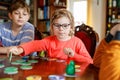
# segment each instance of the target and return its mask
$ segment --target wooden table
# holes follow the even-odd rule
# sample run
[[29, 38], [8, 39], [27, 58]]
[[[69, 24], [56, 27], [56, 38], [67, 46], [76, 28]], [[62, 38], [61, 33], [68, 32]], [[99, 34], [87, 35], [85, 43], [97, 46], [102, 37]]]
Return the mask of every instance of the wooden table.
[[[16, 66], [19, 69], [17, 74], [12, 75], [4, 74], [4, 72], [3, 72], [5, 67], [10, 66], [14, 66], [16, 65], [10, 65], [12, 64], [8, 63], [8, 59], [4, 59], [6, 60], [0, 62], [1, 64], [2, 62], [5, 66], [4, 68], [0, 68], [0, 78], [2, 78], [9, 77], [14, 79], [15, 80], [26, 80], [26, 77], [32, 75], [38, 75], [42, 76], [42, 80], [49, 80], [48, 76], [51, 75], [56, 75], [63, 76], [65, 80], [98, 80], [98, 76], [97, 78], [98, 73], [98, 69], [97, 69], [92, 65], [87, 64], [89, 63], [75, 63], [79, 65], [80, 65], [80, 70], [81, 70], [80, 72], [76, 72], [76, 74], [74, 74], [78, 77], [68, 77], [64, 76], [65, 72], [66, 64], [66, 62], [59, 62], [59, 60], [57, 61], [48, 61], [40, 59], [36, 59], [40, 62], [33, 64], [32, 63], [33, 69], [29, 70], [24, 70], [20, 69], [20, 65], [18, 66]], [[13, 59], [13, 61], [20, 58], [21, 57], [13, 57], [12, 61]], [[0, 54], [0, 59], [1, 57], [3, 58], [3, 56], [1, 56]], [[4, 56], [4, 58], [5, 57], [7, 56]]]

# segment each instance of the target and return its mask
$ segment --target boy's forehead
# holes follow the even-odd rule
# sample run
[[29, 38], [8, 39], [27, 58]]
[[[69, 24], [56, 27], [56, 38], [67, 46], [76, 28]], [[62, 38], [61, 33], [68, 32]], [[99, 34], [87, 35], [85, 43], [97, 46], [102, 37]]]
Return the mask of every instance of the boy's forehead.
[[28, 8], [19, 8], [13, 11], [23, 11], [28, 13], [30, 12], [26, 9]]

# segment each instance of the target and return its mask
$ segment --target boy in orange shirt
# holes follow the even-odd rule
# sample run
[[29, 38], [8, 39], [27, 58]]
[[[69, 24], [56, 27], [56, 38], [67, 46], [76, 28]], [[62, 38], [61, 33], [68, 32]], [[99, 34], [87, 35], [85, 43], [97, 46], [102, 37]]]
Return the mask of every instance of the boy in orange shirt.
[[114, 26], [110, 31], [110, 32], [105, 39], [102, 40], [100, 44], [96, 50], [93, 60], [94, 66], [98, 67], [100, 69], [99, 74], [99, 80], [120, 80], [120, 32], [119, 30], [120, 24], [118, 24]]

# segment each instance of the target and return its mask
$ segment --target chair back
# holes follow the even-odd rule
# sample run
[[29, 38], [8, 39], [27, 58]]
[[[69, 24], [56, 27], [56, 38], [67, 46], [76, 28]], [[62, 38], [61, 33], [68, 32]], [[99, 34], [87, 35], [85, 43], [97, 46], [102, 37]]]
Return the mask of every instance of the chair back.
[[35, 36], [34, 40], [41, 40], [42, 38], [41, 32], [36, 28], [35, 29], [35, 35], [33, 36]]
[[98, 34], [94, 31], [92, 27], [91, 27], [87, 25], [83, 24], [79, 26], [76, 26], [75, 29], [75, 36], [76, 36], [82, 40], [86, 47], [86, 48], [91, 56], [92, 58], [94, 56], [95, 48], [96, 50], [96, 45], [99, 40]]

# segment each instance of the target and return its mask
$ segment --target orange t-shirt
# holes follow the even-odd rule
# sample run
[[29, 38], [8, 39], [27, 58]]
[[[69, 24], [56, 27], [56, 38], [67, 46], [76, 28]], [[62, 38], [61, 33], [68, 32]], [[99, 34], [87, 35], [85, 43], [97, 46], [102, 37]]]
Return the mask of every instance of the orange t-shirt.
[[74, 36], [74, 38], [73, 36], [70, 40], [64, 41], [60, 41], [55, 37], [57, 36], [50, 36], [48, 37], [47, 37], [41, 40], [37, 40], [26, 43], [20, 46], [21, 47], [24, 49], [24, 53], [21, 55], [27, 55], [31, 53], [32, 52], [44, 50], [47, 51], [47, 52], [49, 56], [50, 57], [55, 58], [62, 59], [66, 60], [68, 57], [68, 56], [64, 54], [63, 49], [66, 48], [70, 48], [75, 52], [74, 57], [73, 57], [75, 61], [82, 62], [94, 63], [93, 62], [93, 61], [86, 48], [85, 47], [84, 43], [78, 38]]

